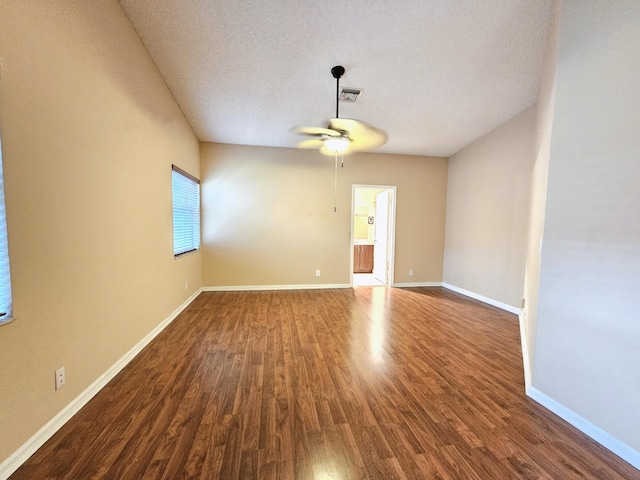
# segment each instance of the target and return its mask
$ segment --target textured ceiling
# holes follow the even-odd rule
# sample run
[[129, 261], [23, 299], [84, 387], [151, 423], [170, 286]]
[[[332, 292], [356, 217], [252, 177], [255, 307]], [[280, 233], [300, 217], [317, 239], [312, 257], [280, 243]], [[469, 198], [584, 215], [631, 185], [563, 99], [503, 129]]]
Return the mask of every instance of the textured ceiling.
[[329, 70], [339, 64], [347, 68], [340, 87], [358, 87], [365, 90], [356, 104], [340, 103], [340, 116], [362, 120], [388, 132], [388, 143], [376, 151], [420, 155], [449, 156], [536, 102], [552, 0], [140, 0], [119, 0], [196, 133], [201, 141], [238, 144], [293, 147], [300, 137], [289, 132], [296, 125], [325, 126], [327, 120], [335, 115], [335, 82]]

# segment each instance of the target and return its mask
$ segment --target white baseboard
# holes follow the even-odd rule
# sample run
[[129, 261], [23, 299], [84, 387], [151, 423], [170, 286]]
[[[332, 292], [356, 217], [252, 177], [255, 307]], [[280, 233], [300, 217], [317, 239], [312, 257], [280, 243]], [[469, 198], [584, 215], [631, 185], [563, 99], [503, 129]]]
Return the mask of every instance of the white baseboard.
[[521, 309], [460, 288], [443, 282], [443, 287], [469, 297], [518, 315], [519, 319], [520, 332], [524, 371], [525, 389], [526, 395], [564, 420], [609, 450], [634, 467], [640, 470], [640, 453], [563, 405], [532, 386], [532, 381], [526, 332]]
[[395, 283], [391, 286], [400, 288], [421, 287], [440, 287], [443, 285], [442, 282], [411, 282], [407, 283]]
[[511, 313], [518, 314], [523, 364], [525, 387], [525, 392], [531, 387], [531, 379], [530, 360], [528, 348], [527, 338], [522, 309], [503, 303], [475, 293], [446, 283], [442, 283], [443, 287], [469, 297], [499, 308]]
[[298, 284], [296, 285], [264, 285], [232, 286], [215, 286], [203, 287], [201, 291], [253, 291], [276, 290], [293, 290], [316, 289], [334, 289], [351, 288], [350, 284]]
[[511, 313], [518, 315], [520, 314], [520, 308], [513, 306], [507, 304], [490, 298], [443, 282], [442, 285], [443, 287], [453, 291], [496, 307], [504, 310]]
[[609, 450], [634, 467], [640, 470], [640, 453], [614, 437], [565, 406], [534, 387], [529, 387], [526, 392], [529, 397], [561, 418]]
[[634, 467], [640, 470], [640, 453], [563, 405], [532, 386], [532, 381], [529, 358], [528, 346], [525, 327], [521, 309], [460, 288], [443, 282], [443, 287], [518, 315], [519, 320], [526, 395], [564, 420], [609, 450]]
[[6, 480], [12, 474], [86, 404], [137, 355], [147, 345], [165, 328], [201, 293], [202, 289], [199, 289], [155, 328], [73, 400], [28, 440], [4, 461], [0, 465], [0, 480]]
[[525, 392], [531, 388], [532, 382], [531, 378], [530, 359], [528, 347], [527, 337], [526, 330], [524, 322], [524, 316], [522, 310], [521, 310], [518, 316], [519, 320], [520, 339], [521, 343], [522, 355], [524, 374]]

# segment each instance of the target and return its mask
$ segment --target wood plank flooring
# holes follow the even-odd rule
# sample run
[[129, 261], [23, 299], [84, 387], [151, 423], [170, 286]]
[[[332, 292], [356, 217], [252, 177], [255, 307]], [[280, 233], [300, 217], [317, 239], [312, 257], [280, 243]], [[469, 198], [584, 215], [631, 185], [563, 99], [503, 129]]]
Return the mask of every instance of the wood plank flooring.
[[517, 317], [440, 288], [391, 289], [382, 287], [362, 287], [357, 289], [203, 293], [169, 326], [69, 422], [10, 478], [17, 479], [315, 479], [638, 479], [640, 472], [525, 396]]

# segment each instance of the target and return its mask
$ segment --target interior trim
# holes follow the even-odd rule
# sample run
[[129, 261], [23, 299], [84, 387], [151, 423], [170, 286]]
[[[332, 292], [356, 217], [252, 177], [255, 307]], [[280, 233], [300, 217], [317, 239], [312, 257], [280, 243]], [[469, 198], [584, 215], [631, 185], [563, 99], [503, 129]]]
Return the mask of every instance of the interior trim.
[[526, 331], [524, 320], [524, 314], [522, 310], [518, 316], [519, 322], [520, 337], [521, 343], [523, 364], [524, 374], [525, 392], [528, 392], [532, 385], [531, 376], [530, 359]]
[[529, 364], [529, 355], [524, 328], [524, 319], [520, 309], [443, 282], [443, 287], [518, 315], [519, 319], [522, 349], [526, 395], [588, 436], [634, 467], [640, 470], [640, 453], [602, 429], [593, 424], [572, 410], [532, 386], [532, 379]]
[[250, 291], [273, 290], [292, 290], [315, 289], [328, 289], [351, 288], [351, 285], [347, 284], [299, 284], [295, 285], [250, 285], [228, 286], [213, 286], [203, 287], [201, 291]]
[[458, 287], [452, 285], [444, 282], [442, 284], [443, 287], [453, 291], [496, 307], [511, 313], [518, 315], [520, 314], [520, 308], [512, 306], [507, 304], [490, 298]]
[[391, 286], [400, 288], [421, 287], [442, 287], [444, 283], [440, 282], [410, 282], [406, 283], [395, 283]]
[[602, 429], [554, 399], [532, 386], [528, 388], [526, 394], [532, 399], [564, 420], [600, 444], [634, 467], [640, 470], [640, 453]]

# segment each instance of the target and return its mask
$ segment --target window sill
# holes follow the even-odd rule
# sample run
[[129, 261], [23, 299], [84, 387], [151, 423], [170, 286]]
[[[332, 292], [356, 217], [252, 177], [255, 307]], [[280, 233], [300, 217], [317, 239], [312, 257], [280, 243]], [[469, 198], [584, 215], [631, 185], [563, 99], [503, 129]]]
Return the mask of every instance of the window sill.
[[186, 252], [175, 255], [174, 254], [174, 259], [178, 259], [192, 254], [196, 253], [200, 251], [199, 247], [198, 249], [191, 250]]

